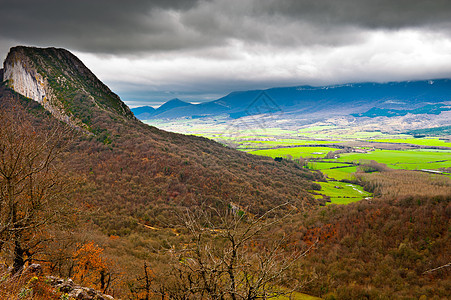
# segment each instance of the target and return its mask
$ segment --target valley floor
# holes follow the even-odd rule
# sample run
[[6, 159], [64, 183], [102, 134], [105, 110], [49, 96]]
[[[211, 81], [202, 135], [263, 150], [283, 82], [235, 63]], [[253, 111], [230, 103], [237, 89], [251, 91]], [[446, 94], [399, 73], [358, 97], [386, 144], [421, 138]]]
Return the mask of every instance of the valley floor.
[[316, 199], [324, 199], [327, 203], [346, 204], [364, 199], [368, 199], [373, 196], [357, 183], [356, 177], [379, 171], [370, 165], [374, 162], [382, 164], [393, 170], [408, 170], [427, 174], [432, 178], [448, 181], [451, 176], [451, 145], [449, 136], [428, 136], [416, 137], [412, 134], [400, 133], [388, 133], [377, 130], [372, 131], [365, 127], [343, 125], [334, 125], [327, 123], [317, 123], [298, 127], [281, 124], [277, 127], [264, 128], [257, 126], [238, 126], [244, 124], [218, 117], [214, 119], [174, 120], [152, 120], [145, 123], [167, 130], [188, 134], [200, 135], [217, 141], [224, 144], [252, 154], [298, 161], [306, 168], [322, 172], [327, 180], [321, 183], [321, 191], [312, 191]]

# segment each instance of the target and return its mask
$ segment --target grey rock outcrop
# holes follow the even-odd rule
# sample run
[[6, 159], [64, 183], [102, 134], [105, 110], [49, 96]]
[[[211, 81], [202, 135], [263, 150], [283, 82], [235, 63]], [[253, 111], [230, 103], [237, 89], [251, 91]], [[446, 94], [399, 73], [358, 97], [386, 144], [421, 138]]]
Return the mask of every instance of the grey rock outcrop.
[[48, 277], [50, 285], [56, 288], [61, 292], [67, 294], [68, 297], [71, 298], [83, 300], [116, 300], [112, 296], [104, 294], [98, 291], [91, 288], [84, 287], [77, 285], [70, 279], [65, 280], [52, 276]]
[[54, 116], [58, 119], [76, 128], [83, 130], [87, 133], [96, 133], [97, 122], [104, 124], [105, 119], [112, 119], [119, 122], [126, 122], [136, 119], [125, 103], [93, 74], [77, 57], [65, 49], [52, 48], [41, 48], [18, 46], [11, 48], [4, 62], [4, 81], [7, 87], [22, 95], [39, 103]]
[[47, 100], [46, 96], [48, 89], [46, 82], [42, 76], [33, 69], [30, 69], [18, 60], [10, 60], [5, 62], [5, 70], [4, 77], [7, 82], [8, 80], [8, 85], [17, 92], [23, 95], [40, 103], [42, 103]]
[[58, 119], [76, 128], [81, 129], [85, 126], [78, 120], [70, 113], [65, 110], [61, 100], [56, 97], [55, 93], [48, 81], [48, 79], [42, 76], [38, 69], [37, 65], [29, 58], [22, 47], [15, 47], [17, 48], [12, 48], [4, 62], [3, 67], [3, 79], [8, 87], [22, 95], [38, 102], [47, 110]]

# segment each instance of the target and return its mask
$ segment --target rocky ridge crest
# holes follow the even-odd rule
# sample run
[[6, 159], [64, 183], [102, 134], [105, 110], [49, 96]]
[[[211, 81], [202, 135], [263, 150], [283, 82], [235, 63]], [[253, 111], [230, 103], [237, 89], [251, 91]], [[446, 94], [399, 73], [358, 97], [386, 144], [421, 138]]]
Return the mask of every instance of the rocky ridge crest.
[[4, 62], [3, 79], [8, 87], [22, 95], [38, 102], [58, 119], [76, 128], [90, 131], [90, 122], [94, 110], [106, 112], [107, 114], [126, 119], [135, 119], [129, 108], [105, 85], [74, 55], [65, 49], [49, 48], [39, 48], [18, 46], [12, 48]]

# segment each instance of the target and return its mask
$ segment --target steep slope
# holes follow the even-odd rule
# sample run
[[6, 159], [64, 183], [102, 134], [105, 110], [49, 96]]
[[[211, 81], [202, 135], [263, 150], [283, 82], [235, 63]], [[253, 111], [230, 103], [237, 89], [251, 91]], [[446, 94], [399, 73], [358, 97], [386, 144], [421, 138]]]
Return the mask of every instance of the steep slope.
[[411, 109], [418, 109], [429, 104], [442, 104], [451, 100], [451, 79], [446, 79], [432, 80], [380, 83], [360, 83], [319, 87], [303, 86], [234, 92], [217, 100], [192, 106], [185, 109], [175, 108], [164, 113], [166, 118], [174, 118], [200, 116], [213, 116], [221, 114], [227, 114], [234, 118], [262, 113], [258, 103], [261, 97], [266, 97], [265, 105], [284, 112], [299, 115], [315, 114], [324, 116], [358, 114], [363, 113], [373, 108], [406, 110]]
[[23, 95], [40, 103], [57, 118], [75, 127], [84, 129], [94, 133], [100, 129], [94, 126], [96, 116], [101, 114], [110, 116], [112, 118], [125, 120], [134, 118], [129, 108], [105, 85], [75, 56], [66, 50], [53, 48], [38, 48], [18, 46], [11, 49], [4, 63], [4, 79], [8, 87]]
[[[162, 224], [161, 219], [165, 214], [164, 210], [176, 206], [191, 206], [203, 201], [220, 206], [235, 201], [257, 214], [279, 203], [289, 201], [299, 208], [316, 203], [307, 190], [320, 188], [318, 184], [311, 182], [321, 176], [301, 168], [291, 161], [275, 162], [271, 159], [253, 156], [230, 149], [205, 138], [169, 133], [146, 125], [135, 119], [129, 109], [68, 51], [51, 48], [43, 49], [20, 47], [12, 49], [4, 66], [10, 74], [24, 74], [25, 79], [19, 85], [12, 75], [6, 76], [6, 85], [31, 97], [37, 95], [26, 91], [45, 92], [44, 99], [49, 98], [50, 109], [41, 98], [42, 105], [60, 119], [77, 126], [87, 128], [93, 135], [82, 134], [71, 149], [67, 163], [68, 171], [78, 175], [84, 180], [75, 198], [94, 207], [102, 207], [101, 220], [106, 213], [114, 221], [103, 224], [114, 231], [123, 230], [129, 226], [136, 226], [136, 222], [124, 225], [123, 216], [127, 215], [152, 224]], [[36, 102], [24, 98], [3, 87], [2, 103], [7, 99], [25, 106], [36, 106]], [[36, 88], [38, 80], [43, 83], [44, 89]], [[11, 71], [11, 68], [25, 71]]]
[[308, 278], [304, 292], [327, 299], [448, 299], [450, 278], [449, 259], [451, 255], [449, 225], [449, 209], [450, 197], [398, 197], [385, 200], [375, 201], [371, 203], [365, 201], [354, 203], [349, 206], [327, 207], [312, 214], [302, 221], [303, 241], [310, 245], [316, 238], [320, 240], [316, 248], [301, 264], [299, 272]]

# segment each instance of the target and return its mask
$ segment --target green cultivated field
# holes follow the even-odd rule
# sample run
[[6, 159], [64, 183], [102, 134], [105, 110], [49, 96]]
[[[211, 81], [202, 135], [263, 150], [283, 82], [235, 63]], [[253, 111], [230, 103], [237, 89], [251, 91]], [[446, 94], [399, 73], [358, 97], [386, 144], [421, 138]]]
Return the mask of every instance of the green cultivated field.
[[[389, 167], [395, 169], [404, 169], [411, 170], [430, 169], [435, 170], [441, 168], [451, 168], [451, 150], [438, 150], [430, 149], [426, 151], [424, 149], [412, 150], [384, 150], [378, 149], [365, 153], [342, 153], [338, 159], [327, 160], [336, 164], [321, 162], [310, 162], [308, 166], [313, 169], [320, 170], [327, 170], [339, 166], [347, 166], [339, 163], [342, 162], [358, 163], [364, 161], [373, 160], [385, 164]], [[305, 147], [285, 147], [271, 149], [248, 151], [249, 154], [268, 156], [273, 158], [278, 157], [287, 157], [289, 154], [293, 159], [304, 158], [324, 158], [329, 151], [335, 151], [339, 149], [328, 147], [322, 147], [309, 146]], [[350, 168], [334, 169], [349, 173]]]
[[386, 164], [389, 168], [398, 169], [416, 170], [425, 169], [430, 169], [447, 168], [451, 167], [451, 151], [436, 151], [432, 150], [428, 151], [408, 150], [384, 150], [376, 149], [375, 151], [371, 151], [367, 153], [345, 153], [340, 155], [340, 158], [332, 160], [338, 162], [358, 162], [362, 160], [374, 160], [380, 163]]
[[313, 147], [301, 147], [285, 148], [281, 148], [262, 150], [249, 151], [248, 153], [256, 155], [268, 156], [273, 158], [278, 157], [286, 157], [287, 155], [291, 155], [293, 159], [297, 159], [301, 157], [306, 158], [321, 158], [325, 157], [328, 152], [338, 150], [337, 148], [325, 147], [317, 147], [311, 146]]
[[392, 139], [375, 139], [367, 140], [371, 142], [386, 143], [398, 143], [416, 145], [428, 146], [441, 147], [447, 147], [451, 148], [451, 143], [437, 138], [397, 138]]
[[[272, 149], [249, 151], [251, 154], [268, 156], [273, 158], [278, 157], [287, 157], [289, 154], [293, 159], [304, 158], [309, 159], [313, 158], [322, 160], [316, 161], [310, 160], [307, 164], [308, 169], [319, 170], [326, 175], [329, 180], [351, 180], [355, 178], [353, 174], [357, 171], [357, 164], [372, 160], [385, 164], [389, 167], [395, 169], [418, 170], [426, 169], [429, 170], [436, 170], [446, 168], [451, 168], [451, 150], [424, 149], [408, 150], [387, 150], [377, 149], [363, 153], [342, 153], [338, 159], [324, 159], [327, 152], [338, 150], [337, 148], [308, 146], [309, 147], [296, 147], [290, 148], [284, 147]], [[316, 197], [321, 199], [323, 194], [330, 197], [333, 204], [346, 204], [357, 201], [372, 196], [359, 186], [335, 181], [330, 181], [326, 183], [321, 183], [322, 189]], [[443, 146], [444, 141], [436, 139], [395, 139], [400, 142], [402, 141], [411, 143], [416, 142], [425, 146]], [[377, 140], [385, 143], [390, 140]], [[272, 141], [273, 146], [276, 142]]]
[[333, 169], [329, 169], [321, 170], [324, 174], [326, 174], [328, 178], [332, 178], [337, 180], [341, 180], [345, 179], [350, 180], [354, 179], [354, 177], [353, 173], [357, 171], [357, 167], [356, 166], [352, 166], [350, 167]]
[[320, 182], [322, 189], [318, 193], [331, 197], [331, 204], [347, 204], [358, 201], [371, 196], [371, 194], [363, 190], [360, 186], [342, 182], [336, 181], [329, 182]]

